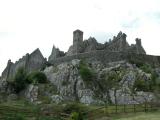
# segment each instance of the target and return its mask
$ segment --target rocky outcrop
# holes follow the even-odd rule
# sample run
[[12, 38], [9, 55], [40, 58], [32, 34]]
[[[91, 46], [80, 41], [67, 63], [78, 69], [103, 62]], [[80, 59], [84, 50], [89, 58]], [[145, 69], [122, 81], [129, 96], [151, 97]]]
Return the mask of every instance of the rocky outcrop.
[[69, 64], [67, 63], [61, 64], [55, 67], [52, 66], [45, 69], [44, 72], [48, 78], [49, 81], [50, 79], [50, 82], [56, 86], [57, 86], [57, 90], [58, 92], [64, 99], [73, 101], [78, 99], [78, 91], [76, 90], [82, 89], [84, 88], [84, 84], [83, 81], [80, 76], [78, 72], [78, 70], [79, 60], [74, 60]]
[[31, 85], [33, 84], [29, 85], [27, 89], [25, 91], [25, 97], [31, 102], [36, 102], [38, 99], [38, 86], [36, 85]]
[[[142, 71], [142, 70], [138, 68], [134, 65], [126, 62], [124, 61], [115, 62], [111, 62], [105, 65], [98, 61], [91, 62], [91, 63], [87, 62], [89, 69], [91, 69], [94, 71], [95, 77], [96, 78], [91, 81], [87, 82], [83, 80], [80, 74], [80, 70], [79, 68], [80, 64], [80, 60], [76, 59], [69, 62], [67, 62], [60, 64], [56, 66], [52, 66], [45, 69], [44, 72], [47, 76], [49, 81], [55, 86], [57, 86], [57, 92], [58, 94], [53, 95], [54, 97], [53, 101], [57, 102], [62, 101], [73, 101], [77, 100], [81, 102], [81, 103], [90, 104], [104, 104], [104, 103], [108, 98], [113, 102], [111, 103], [124, 104], [137, 104], [153, 100], [155, 96], [151, 93], [140, 91], [133, 93], [133, 86], [136, 80], [139, 79], [146, 81], [148, 81], [151, 79], [151, 75]], [[116, 75], [118, 82], [117, 80], [115, 84], [117, 84], [112, 86], [113, 83], [109, 82], [111, 81], [106, 82], [102, 77], [108, 75], [106, 76], [115, 75], [110, 78], [110, 79]], [[108, 85], [109, 89], [107, 87]]]

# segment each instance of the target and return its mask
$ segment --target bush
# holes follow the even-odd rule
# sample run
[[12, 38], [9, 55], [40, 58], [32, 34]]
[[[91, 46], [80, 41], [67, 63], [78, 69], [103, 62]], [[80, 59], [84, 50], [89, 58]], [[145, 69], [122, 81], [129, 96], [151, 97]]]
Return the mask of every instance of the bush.
[[69, 120], [83, 120], [82, 114], [81, 114], [77, 112], [72, 112]]
[[132, 64], [134, 64], [138, 67], [140, 67], [144, 65], [144, 63], [142, 61], [138, 60], [131, 60], [133, 59], [129, 60], [129, 62]]
[[37, 120], [63, 120], [61, 118], [57, 117], [50, 117], [44, 116], [46, 117], [41, 117]]
[[87, 107], [80, 105], [82, 104], [74, 103], [70, 103], [68, 104], [64, 107], [63, 112], [68, 113], [66, 114], [70, 114], [70, 119], [68, 120], [83, 120], [83, 116], [84, 117], [82, 113], [85, 113], [83, 112], [88, 111]]
[[10, 84], [9, 85], [13, 88], [16, 93], [18, 93], [24, 89], [25, 89], [27, 85], [27, 81], [26, 77], [27, 79], [27, 74], [25, 70], [23, 69], [25, 68], [19, 68], [16, 73], [13, 81], [8, 83]]
[[31, 72], [27, 77], [28, 84], [29, 83], [34, 83], [32, 84], [43, 83], [47, 83], [47, 79], [46, 75], [42, 72], [38, 71], [33, 71], [35, 72]]
[[73, 112], [78, 112], [79, 113], [84, 112], [88, 109], [86, 107], [81, 105], [77, 103], [69, 103], [63, 108], [63, 112], [68, 113], [66, 114], [71, 114]]
[[150, 91], [150, 87], [148, 82], [147, 84], [147, 81], [137, 79], [134, 84], [133, 88], [136, 88], [136, 91], [143, 91], [147, 92]]
[[81, 76], [84, 81], [91, 81], [93, 78], [93, 71], [92, 73], [91, 69], [88, 68], [87, 64], [84, 63], [84, 61], [81, 61], [79, 67], [79, 72]]
[[73, 112], [79, 112], [80, 110], [80, 106], [76, 103], [70, 103], [65, 106], [63, 111], [68, 114], [71, 114]]
[[24, 68], [19, 68], [16, 73], [14, 77], [13, 81], [9, 82], [8, 83], [11, 88], [13, 88], [16, 93], [18, 93], [26, 88], [27, 85], [30, 84], [45, 83], [47, 83], [47, 78], [45, 74], [41, 72], [38, 71], [32, 72], [31, 73], [27, 75], [27, 73]]
[[146, 64], [142, 64], [144, 65], [140, 66], [140, 70], [141, 68], [144, 72], [148, 73], [152, 73], [152, 69], [150, 65]]

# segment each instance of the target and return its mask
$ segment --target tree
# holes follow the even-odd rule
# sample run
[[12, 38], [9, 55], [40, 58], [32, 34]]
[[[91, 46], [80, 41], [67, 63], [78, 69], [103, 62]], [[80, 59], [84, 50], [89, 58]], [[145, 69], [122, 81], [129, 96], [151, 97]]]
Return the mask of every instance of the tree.
[[47, 78], [45, 74], [43, 72], [37, 71], [33, 71], [35, 72], [31, 72], [27, 77], [28, 84], [29, 83], [34, 83], [32, 84], [42, 83], [46, 83], [47, 82]]
[[18, 93], [24, 89], [26, 88], [27, 84], [26, 77], [27, 79], [27, 74], [24, 68], [19, 68], [16, 73], [14, 79], [13, 83], [12, 81], [12, 86], [14, 89], [16, 93]]

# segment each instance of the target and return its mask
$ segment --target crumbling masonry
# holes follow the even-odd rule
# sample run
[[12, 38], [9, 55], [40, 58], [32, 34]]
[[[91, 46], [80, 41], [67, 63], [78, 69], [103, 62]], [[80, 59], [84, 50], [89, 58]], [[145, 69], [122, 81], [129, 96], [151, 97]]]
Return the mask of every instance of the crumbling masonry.
[[12, 63], [9, 59], [7, 66], [3, 72], [1, 78], [4, 79], [8, 79], [13, 78], [17, 70], [21, 67], [25, 68], [26, 71], [29, 72], [42, 69], [46, 64], [46, 63], [54, 65], [54, 64], [58, 64], [64, 62], [69, 61], [73, 59], [80, 59], [97, 60], [105, 63], [110, 62], [112, 62], [122, 60], [138, 60], [149, 63], [150, 64], [159, 65], [160, 61], [160, 57], [156, 56], [146, 55], [146, 53], [141, 43], [141, 39], [137, 38], [135, 39], [136, 43], [136, 44], [129, 45], [126, 39], [127, 35], [125, 33], [119, 32], [117, 36], [114, 36], [112, 40], [111, 39], [103, 44], [97, 42], [97, 40], [93, 37], [88, 38], [90, 39], [84, 40], [83, 39], [83, 32], [79, 30], [75, 30], [73, 33], [73, 43], [69, 48], [68, 52], [65, 53], [54, 46], [53, 47], [51, 54], [48, 59], [48, 63], [46, 60], [43, 56], [39, 49], [36, 49], [33, 53], [29, 54], [27, 54], [18, 61], [14, 63]]

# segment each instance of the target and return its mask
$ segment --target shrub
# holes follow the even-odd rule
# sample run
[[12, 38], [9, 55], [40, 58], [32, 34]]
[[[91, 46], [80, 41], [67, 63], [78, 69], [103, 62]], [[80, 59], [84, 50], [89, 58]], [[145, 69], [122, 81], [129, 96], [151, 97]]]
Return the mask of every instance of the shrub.
[[18, 93], [24, 89], [25, 89], [27, 85], [27, 81], [26, 77], [27, 79], [27, 74], [25, 70], [23, 69], [25, 68], [19, 68], [16, 73], [13, 81], [9, 83], [11, 87], [15, 90], [16, 93]]
[[69, 120], [83, 120], [82, 114], [81, 114], [77, 112], [72, 112]]
[[81, 114], [88, 110], [87, 107], [81, 105], [77, 103], [70, 103], [68, 104], [64, 107], [63, 112], [68, 113], [66, 114], [71, 114], [70, 117], [70, 119], [68, 120], [83, 120], [83, 114]]
[[58, 117], [52, 117], [54, 116], [51, 117], [47, 116], [43, 117], [45, 116], [38, 118], [38, 120], [62, 120], [62, 119]]
[[66, 114], [71, 114], [73, 112], [78, 112], [78, 113], [86, 111], [88, 109], [86, 107], [81, 105], [77, 103], [69, 103], [63, 108], [63, 112], [68, 113]]
[[147, 81], [137, 79], [134, 84], [133, 88], [136, 88], [137, 91], [143, 91], [147, 92], [150, 91], [149, 83], [145, 82]]
[[65, 106], [63, 111], [66, 113], [71, 114], [69, 113], [75, 112], [79, 112], [80, 110], [80, 106], [76, 103], [70, 103]]
[[31, 73], [27, 75], [27, 73], [24, 68], [19, 68], [16, 73], [14, 77], [13, 81], [8, 82], [9, 86], [14, 89], [15, 92], [18, 93], [23, 90], [25, 89], [28, 84], [44, 83], [45, 83], [47, 82], [47, 78], [45, 74], [41, 72], [38, 71], [32, 72]]
[[140, 66], [140, 70], [141, 68], [144, 72], [148, 73], [152, 73], [152, 69], [150, 65], [146, 64], [142, 64], [144, 65]]
[[129, 62], [132, 64], [134, 64], [138, 67], [140, 67], [144, 65], [144, 63], [142, 61], [138, 60], [131, 60], [133, 59], [129, 60]]
[[33, 71], [35, 72], [31, 72], [27, 77], [28, 84], [29, 83], [34, 83], [32, 84], [43, 83], [47, 83], [47, 79], [46, 75], [42, 72], [38, 71]]
[[91, 81], [93, 78], [93, 71], [92, 73], [91, 69], [88, 68], [87, 64], [84, 63], [84, 61], [81, 61], [79, 67], [79, 72], [81, 76], [84, 81]]

